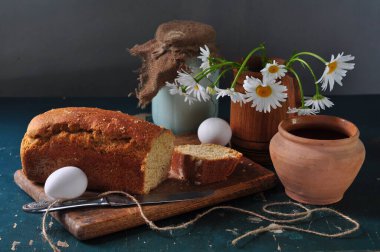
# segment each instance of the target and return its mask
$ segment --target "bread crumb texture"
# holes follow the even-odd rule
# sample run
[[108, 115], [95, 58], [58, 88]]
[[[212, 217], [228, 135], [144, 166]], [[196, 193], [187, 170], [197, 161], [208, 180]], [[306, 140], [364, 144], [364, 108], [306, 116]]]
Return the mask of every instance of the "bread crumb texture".
[[65, 241], [61, 242], [63, 241], [58, 240], [57, 245], [57, 246], [61, 247], [65, 247], [65, 248], [69, 247], [69, 244]]
[[181, 145], [176, 147], [176, 151], [180, 152], [185, 155], [190, 155], [197, 159], [216, 160], [229, 158], [233, 158], [233, 159], [241, 157], [241, 153], [238, 152], [230, 148], [219, 145], [211, 144], [202, 144], [198, 145]]
[[16, 251], [18, 245], [22, 243], [18, 241], [13, 241], [11, 248], [12, 251]]
[[159, 183], [167, 178], [169, 172], [171, 160], [171, 154], [173, 150], [174, 146], [174, 137], [171, 133], [166, 132], [153, 141], [152, 147], [145, 160], [144, 166], [145, 167], [145, 183], [144, 192], [146, 193], [150, 191], [151, 189], [156, 187]]

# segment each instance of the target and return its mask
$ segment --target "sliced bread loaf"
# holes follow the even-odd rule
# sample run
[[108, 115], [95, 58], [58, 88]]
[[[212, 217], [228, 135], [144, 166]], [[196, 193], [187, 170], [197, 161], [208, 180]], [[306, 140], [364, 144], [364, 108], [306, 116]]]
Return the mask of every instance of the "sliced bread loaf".
[[21, 156], [23, 171], [27, 178], [35, 182], [44, 183], [49, 175], [59, 168], [66, 166], [76, 166], [83, 170], [88, 178], [88, 189], [97, 191], [120, 190], [137, 194], [146, 194], [167, 178], [170, 166], [171, 154], [174, 147], [174, 136], [170, 131], [129, 115], [118, 112], [94, 108], [74, 107], [69, 107], [50, 110], [33, 118], [22, 141], [21, 148]]
[[212, 144], [201, 144], [199, 145], [184, 145], [176, 146], [173, 153], [170, 173], [170, 177], [182, 180], [187, 180], [197, 185], [213, 183], [225, 180], [234, 171], [242, 156], [242, 154], [232, 149], [223, 146]]

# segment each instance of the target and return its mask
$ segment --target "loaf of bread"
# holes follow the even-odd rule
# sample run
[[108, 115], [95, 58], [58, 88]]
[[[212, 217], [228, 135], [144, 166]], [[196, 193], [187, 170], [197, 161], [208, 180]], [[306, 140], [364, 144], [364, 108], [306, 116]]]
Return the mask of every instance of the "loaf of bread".
[[116, 190], [121, 190], [137, 194], [145, 194], [155, 187], [167, 177], [170, 166], [171, 156], [174, 146], [174, 136], [170, 131], [145, 121], [120, 112], [92, 108], [78, 107], [68, 107], [48, 111], [33, 118], [22, 141], [21, 148], [21, 157], [23, 171], [27, 178], [38, 183], [44, 183], [48, 176], [57, 169], [66, 166], [76, 166], [83, 170], [88, 178], [88, 189], [99, 191]]
[[199, 145], [180, 145], [175, 147], [172, 158], [170, 174], [170, 177], [182, 180], [187, 180], [197, 185], [213, 183], [225, 180], [234, 171], [242, 156], [242, 154], [232, 149], [223, 146], [212, 144], [201, 144]]

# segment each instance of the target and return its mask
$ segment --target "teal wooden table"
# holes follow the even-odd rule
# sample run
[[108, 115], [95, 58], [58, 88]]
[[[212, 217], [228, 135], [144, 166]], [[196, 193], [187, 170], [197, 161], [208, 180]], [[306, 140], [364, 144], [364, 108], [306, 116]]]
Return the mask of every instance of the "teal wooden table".
[[[332, 97], [337, 106], [327, 112], [353, 121], [359, 127], [367, 152], [366, 160], [358, 176], [342, 201], [330, 207], [346, 214], [360, 222], [361, 226], [359, 231], [345, 238], [333, 239], [287, 231], [280, 233], [267, 233], [253, 237], [238, 247], [234, 247], [229, 243], [236, 235], [261, 226], [266, 226], [268, 223], [249, 220], [247, 216], [226, 211], [220, 211], [209, 215], [187, 230], [176, 232], [171, 236], [157, 233], [144, 226], [88, 241], [78, 241], [62, 228], [58, 222], [52, 221], [53, 225], [49, 231], [56, 241], [66, 241], [69, 246], [61, 251], [376, 251], [380, 251], [380, 114], [380, 96], [345, 96], [343, 97]], [[15, 251], [49, 251], [50, 247], [41, 239], [41, 215], [25, 214], [20, 207], [32, 199], [14, 184], [13, 177], [15, 170], [20, 168], [19, 145], [28, 123], [34, 115], [53, 108], [68, 106], [92, 106], [123, 111], [132, 114], [144, 112], [136, 108], [136, 100], [123, 98], [0, 98], [0, 233], [0, 251], [10, 251], [13, 241], [19, 241]], [[288, 200], [280, 184], [276, 188], [259, 195], [254, 195], [228, 202], [226, 204], [258, 211], [264, 203]], [[344, 221], [330, 216], [316, 215], [311, 222], [306, 222], [300, 226], [322, 231], [333, 232], [345, 227]], [[194, 216], [202, 210], [157, 222], [160, 225], [177, 224]], [[221, 106], [221, 117], [227, 118], [229, 112], [227, 100], [223, 100]]]

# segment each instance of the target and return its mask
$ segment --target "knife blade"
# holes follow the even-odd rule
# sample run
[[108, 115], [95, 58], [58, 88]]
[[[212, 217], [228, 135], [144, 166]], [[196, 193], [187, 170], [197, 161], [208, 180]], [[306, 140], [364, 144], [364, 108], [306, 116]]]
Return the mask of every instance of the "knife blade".
[[[111, 194], [103, 197], [89, 198], [81, 198], [69, 200], [62, 201], [55, 204], [50, 208], [49, 212], [70, 209], [85, 207], [102, 207], [106, 206], [115, 207], [123, 207], [135, 205], [133, 201], [121, 194]], [[141, 205], [147, 205], [168, 203], [182, 201], [190, 200], [200, 198], [210, 195], [215, 191], [211, 190], [206, 190], [208, 191], [190, 192], [171, 193], [167, 193], [140, 195], [134, 195]], [[24, 205], [22, 208], [25, 212], [32, 213], [42, 213], [46, 211], [48, 207], [54, 201], [50, 201], [40, 200], [42, 201], [32, 202]]]

